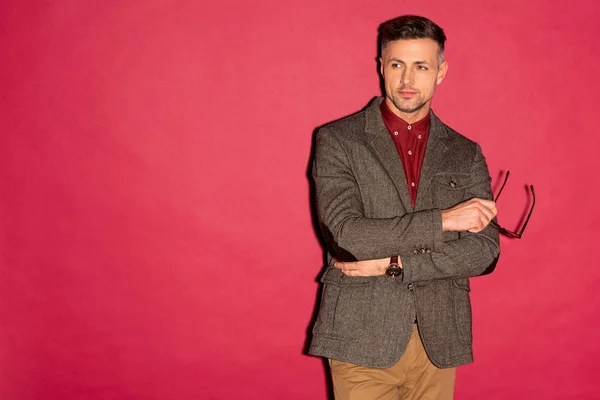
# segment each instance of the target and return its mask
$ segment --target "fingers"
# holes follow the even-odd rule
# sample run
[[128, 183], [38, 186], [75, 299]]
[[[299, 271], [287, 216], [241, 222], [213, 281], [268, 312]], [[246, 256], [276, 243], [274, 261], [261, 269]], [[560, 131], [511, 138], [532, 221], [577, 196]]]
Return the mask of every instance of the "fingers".
[[457, 205], [447, 210], [442, 210], [442, 229], [449, 231], [460, 231], [479, 232], [484, 229], [497, 214], [497, 209], [494, 201], [477, 198], [473, 198]]
[[337, 260], [334, 264], [334, 267], [341, 270], [345, 273], [346, 272], [350, 270], [349, 265], [349, 263], [342, 262], [338, 261]]
[[494, 201], [490, 200], [483, 199], [479, 198], [474, 198], [469, 201], [475, 201], [479, 203], [485, 207], [489, 209], [495, 209], [496, 205]]
[[334, 263], [334, 267], [341, 270], [345, 275], [352, 276], [356, 274], [358, 270], [357, 269], [353, 264], [357, 264], [355, 263], [349, 263], [337, 261]]
[[476, 207], [476, 213], [473, 220], [473, 225], [469, 227], [468, 231], [475, 233], [479, 232], [489, 225], [490, 221], [497, 215], [497, 210], [495, 202], [488, 200], [475, 198], [470, 200], [471, 204]]
[[334, 267], [341, 270], [345, 275], [350, 276], [370, 276], [381, 275], [385, 272], [385, 268], [389, 263], [389, 258], [385, 259], [373, 260], [360, 261], [356, 262], [343, 262], [337, 261], [334, 263]]

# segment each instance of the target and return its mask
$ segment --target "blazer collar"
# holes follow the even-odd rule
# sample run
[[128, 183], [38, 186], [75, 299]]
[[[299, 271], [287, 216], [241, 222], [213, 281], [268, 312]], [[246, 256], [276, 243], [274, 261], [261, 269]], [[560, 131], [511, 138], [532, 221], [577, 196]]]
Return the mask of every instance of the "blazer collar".
[[[389, 132], [383, 121], [380, 109], [380, 105], [384, 99], [383, 97], [376, 97], [369, 103], [365, 109], [366, 117], [365, 128], [365, 132], [376, 136], [380, 135], [389, 136]], [[430, 128], [429, 137], [435, 137], [435, 139], [444, 142], [448, 135], [446, 127], [439, 119], [431, 109], [430, 111]]]

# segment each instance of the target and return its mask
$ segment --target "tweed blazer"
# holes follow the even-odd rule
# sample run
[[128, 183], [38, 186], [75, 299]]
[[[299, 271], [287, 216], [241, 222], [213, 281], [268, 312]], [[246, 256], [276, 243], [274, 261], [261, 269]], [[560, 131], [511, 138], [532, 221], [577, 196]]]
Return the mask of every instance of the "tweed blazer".
[[479, 145], [444, 125], [431, 111], [430, 130], [414, 209], [412, 204], [400, 156], [381, 116], [380, 107], [383, 98], [375, 98], [363, 111], [322, 127], [317, 131], [312, 171], [318, 216], [330, 258], [350, 261], [376, 259], [399, 255], [404, 268], [403, 277], [378, 276], [368, 277], [351, 277], [330, 266], [322, 273], [323, 291], [308, 353], [374, 368], [387, 368], [395, 364], [405, 351], [416, 318], [424, 347], [432, 363], [442, 369], [472, 362], [472, 329], [469, 278], [492, 270], [499, 255], [498, 231], [489, 226], [479, 233], [459, 232], [442, 232], [441, 211], [473, 197], [492, 199], [490, 175]]

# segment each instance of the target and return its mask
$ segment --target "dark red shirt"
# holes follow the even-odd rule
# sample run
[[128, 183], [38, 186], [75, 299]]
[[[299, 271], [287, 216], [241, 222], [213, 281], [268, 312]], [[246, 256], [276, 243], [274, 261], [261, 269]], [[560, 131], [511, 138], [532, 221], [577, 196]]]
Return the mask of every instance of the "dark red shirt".
[[418, 189], [420, 175], [426, 148], [430, 123], [430, 114], [413, 124], [409, 124], [392, 112], [384, 100], [380, 106], [383, 120], [390, 133], [401, 159], [407, 182], [413, 208], [414, 208]]

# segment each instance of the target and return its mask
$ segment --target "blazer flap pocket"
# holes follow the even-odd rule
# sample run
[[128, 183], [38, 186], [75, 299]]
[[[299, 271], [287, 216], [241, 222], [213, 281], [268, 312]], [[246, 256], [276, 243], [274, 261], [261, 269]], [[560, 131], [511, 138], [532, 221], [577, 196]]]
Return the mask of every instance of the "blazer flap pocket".
[[456, 173], [449, 172], [445, 173], [439, 173], [434, 176], [433, 180], [437, 188], [443, 188], [449, 190], [463, 190], [470, 185], [471, 179], [470, 175], [467, 173]]

